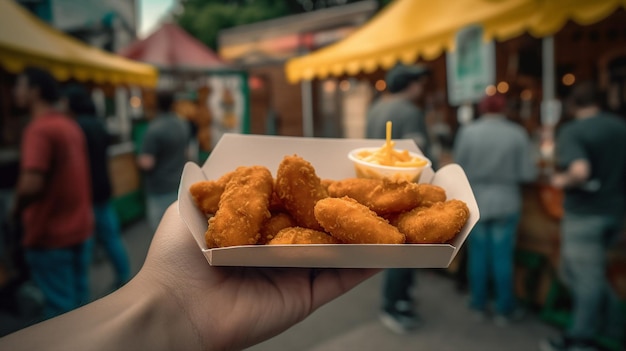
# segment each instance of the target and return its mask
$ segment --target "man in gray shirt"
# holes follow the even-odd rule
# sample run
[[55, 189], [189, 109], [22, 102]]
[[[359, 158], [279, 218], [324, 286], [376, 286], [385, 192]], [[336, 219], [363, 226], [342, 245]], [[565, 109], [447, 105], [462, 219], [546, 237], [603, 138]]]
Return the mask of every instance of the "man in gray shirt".
[[469, 304], [479, 319], [485, 319], [489, 296], [488, 283], [493, 280], [495, 289], [495, 322], [500, 325], [507, 324], [513, 318], [516, 307], [514, 295], [513, 278], [515, 236], [521, 212], [521, 198], [520, 183], [532, 181], [536, 175], [536, 168], [531, 156], [531, 145], [526, 132], [522, 127], [508, 121], [504, 113], [506, 106], [506, 98], [498, 94], [486, 97], [478, 104], [482, 117], [474, 122], [461, 128], [458, 133], [454, 148], [454, 160], [464, 168], [480, 209], [481, 218], [470, 234], [468, 244], [468, 267], [471, 299]]
[[150, 122], [143, 141], [138, 161], [139, 166], [144, 172], [145, 187], [147, 202], [147, 217], [152, 229], [156, 230], [162, 216], [169, 205], [176, 201], [179, 182], [184, 165], [187, 160], [187, 149], [190, 137], [190, 132], [187, 124], [173, 113], [172, 108], [174, 99], [172, 94], [168, 92], [163, 92], [158, 95], [157, 102], [159, 111], [156, 118]]
[[421, 65], [407, 66], [399, 64], [390, 70], [387, 74], [386, 79], [389, 94], [380, 97], [370, 108], [367, 115], [366, 137], [374, 139], [386, 139], [386, 121], [392, 121], [391, 139], [413, 139], [427, 157], [429, 153], [430, 145], [423, 111], [413, 102], [423, 95], [426, 82], [429, 72], [427, 68]]
[[[367, 115], [367, 138], [380, 139], [386, 139], [386, 121], [392, 121], [391, 139], [413, 139], [428, 158], [429, 154], [429, 145], [424, 115], [422, 111], [414, 104], [415, 100], [423, 95], [425, 83], [429, 72], [426, 67], [419, 65], [409, 66], [398, 64], [387, 72], [386, 79], [389, 94], [382, 97], [372, 105]], [[412, 293], [415, 269], [400, 268], [398, 269], [388, 269], [385, 273], [383, 292], [383, 303], [381, 317], [383, 324], [393, 331], [400, 334], [410, 331], [418, 325], [418, 318], [414, 308]]]

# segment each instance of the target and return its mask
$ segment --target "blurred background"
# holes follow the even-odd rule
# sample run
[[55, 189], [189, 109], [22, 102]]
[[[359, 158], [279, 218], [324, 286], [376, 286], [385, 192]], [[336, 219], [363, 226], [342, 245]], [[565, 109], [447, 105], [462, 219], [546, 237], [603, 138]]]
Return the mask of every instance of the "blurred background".
[[[535, 347], [537, 339], [569, 324], [569, 294], [556, 277], [562, 194], [545, 181], [554, 169], [554, 130], [569, 117], [562, 103], [575, 81], [592, 80], [601, 88], [604, 109], [626, 117], [626, 3], [619, 1], [460, 0], [452, 2], [413, 0], [81, 0], [0, 0], [0, 210], [5, 214], [9, 210], [19, 171], [21, 135], [30, 117], [16, 106], [12, 98], [17, 75], [28, 65], [47, 69], [62, 85], [79, 84], [89, 90], [100, 119], [113, 139], [107, 155], [113, 194], [113, 205], [121, 223], [134, 274], [140, 268], [152, 235], [145, 221], [146, 210], [143, 176], [135, 161], [145, 132], [156, 113], [156, 99], [158, 91], [174, 92], [176, 114], [192, 126], [195, 151], [189, 159], [202, 164], [224, 132], [311, 137], [364, 138], [368, 106], [386, 93], [385, 73], [396, 63], [425, 63], [432, 71], [424, 96], [415, 102], [425, 113], [432, 155], [440, 166], [452, 162], [452, 149], [457, 130], [477, 117], [477, 103], [484, 95], [505, 94], [508, 118], [524, 127], [533, 143], [533, 158], [541, 171], [538, 181], [524, 186], [522, 218], [517, 232], [515, 282], [516, 294], [531, 313], [529, 319], [506, 333], [463, 317], [467, 288], [461, 254], [448, 270], [430, 270], [418, 281], [420, 300], [433, 300], [433, 306], [449, 306], [421, 312], [428, 325], [423, 334], [399, 337], [386, 332], [375, 322], [380, 287], [375, 278], [352, 292], [353, 296], [320, 311], [309, 320], [257, 349], [387, 349], [496, 350], [502, 347], [524, 350]], [[37, 314], [38, 293], [22, 289], [14, 303], [4, 299], [0, 307], [0, 331], [4, 334], [34, 322]], [[97, 247], [92, 272], [92, 293], [95, 298], [109, 292], [113, 273]], [[14, 270], [10, 253], [15, 241], [3, 230], [0, 248], [0, 287], [7, 295]], [[614, 252], [609, 275], [622, 296], [626, 298], [626, 253]]]

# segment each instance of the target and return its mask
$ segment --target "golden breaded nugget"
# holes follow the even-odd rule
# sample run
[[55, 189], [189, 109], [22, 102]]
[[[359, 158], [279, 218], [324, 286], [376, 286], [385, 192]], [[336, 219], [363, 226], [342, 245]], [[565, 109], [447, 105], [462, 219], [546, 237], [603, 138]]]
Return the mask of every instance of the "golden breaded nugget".
[[321, 179], [321, 184], [324, 189], [328, 192], [330, 185], [332, 185], [335, 181], [336, 180], [328, 179]]
[[397, 226], [400, 231], [405, 234], [407, 243], [418, 243], [416, 244], [430, 243], [434, 244], [447, 242], [454, 238], [463, 228], [469, 217], [469, 210], [465, 202], [456, 199], [443, 202], [434, 203], [431, 207], [420, 207], [400, 215], [397, 222]]
[[443, 202], [447, 199], [445, 190], [443, 188], [436, 185], [421, 183], [417, 184], [417, 188], [419, 199], [419, 206], [430, 206], [434, 204], [434, 203]]
[[189, 190], [198, 208], [207, 215], [214, 214], [218, 208], [220, 198], [224, 190], [226, 185], [231, 178], [234, 172], [229, 172], [218, 179], [213, 181], [201, 181], [193, 184]]
[[340, 244], [341, 242], [332, 236], [324, 232], [306, 228], [298, 227], [289, 227], [279, 231], [273, 239], [267, 243], [270, 245], [302, 244]]
[[353, 244], [401, 244], [405, 242], [405, 236], [395, 227], [390, 224], [367, 207], [348, 197], [341, 198], [328, 198], [318, 201], [315, 207], [315, 216], [324, 229], [337, 239], [344, 243]]
[[297, 226], [296, 225], [295, 221], [289, 214], [280, 212], [278, 213], [274, 213], [263, 225], [260, 230], [260, 237], [257, 243], [258, 245], [262, 245], [266, 244], [275, 237], [277, 233], [281, 230], [285, 228]]
[[235, 172], [226, 186], [219, 203], [219, 208], [213, 217], [208, 220], [209, 226], [204, 238], [210, 247], [223, 247], [241, 245], [255, 245], [259, 238], [259, 230], [266, 219], [270, 217], [270, 213], [268, 209], [273, 186], [273, 179], [269, 170], [262, 166], [254, 166], [250, 167], [239, 167]]
[[302, 227], [318, 230], [322, 230], [322, 228], [315, 218], [314, 211], [315, 204], [321, 199], [328, 197], [327, 191], [321, 184], [320, 178], [316, 175], [315, 170], [310, 163], [297, 155], [286, 156], [279, 165], [275, 185], [275, 189], [276, 193], [291, 216], [295, 219], [297, 224]]
[[347, 196], [356, 200], [361, 204], [365, 205], [378, 214], [381, 215], [398, 212], [407, 211], [417, 206], [420, 200], [418, 186], [416, 183], [405, 181], [393, 181], [386, 179], [347, 178], [335, 182], [329, 186], [329, 195], [332, 197], [342, 197]]

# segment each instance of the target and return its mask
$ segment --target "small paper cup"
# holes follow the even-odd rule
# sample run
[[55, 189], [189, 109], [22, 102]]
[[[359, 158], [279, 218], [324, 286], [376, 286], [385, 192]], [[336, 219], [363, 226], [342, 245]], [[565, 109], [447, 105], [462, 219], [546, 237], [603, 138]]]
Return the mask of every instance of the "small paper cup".
[[358, 178], [387, 179], [395, 181], [399, 181], [403, 180], [413, 182], [418, 182], [423, 170], [432, 167], [432, 162], [427, 158], [422, 155], [412, 152], [408, 153], [413, 157], [427, 161], [424, 166], [416, 167], [401, 167], [387, 166], [370, 163], [362, 160], [357, 157], [358, 154], [364, 151], [374, 152], [380, 148], [369, 148], [358, 148], [353, 150], [348, 153], [348, 157], [354, 164], [355, 173]]

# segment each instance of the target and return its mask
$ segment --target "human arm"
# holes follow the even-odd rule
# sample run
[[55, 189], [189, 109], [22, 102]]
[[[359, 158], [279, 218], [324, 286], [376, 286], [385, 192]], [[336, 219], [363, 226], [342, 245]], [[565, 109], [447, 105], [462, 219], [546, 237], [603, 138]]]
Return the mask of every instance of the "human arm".
[[588, 161], [584, 159], [577, 159], [572, 162], [566, 170], [562, 172], [558, 172], [553, 175], [551, 181], [552, 186], [561, 189], [572, 187], [581, 186], [589, 180], [591, 171], [590, 165]]
[[11, 211], [11, 216], [13, 219], [17, 219], [25, 208], [40, 197], [44, 191], [45, 183], [45, 177], [43, 173], [32, 170], [22, 170], [19, 175], [16, 193], [16, 196], [13, 207]]
[[158, 149], [158, 144], [157, 137], [155, 134], [154, 129], [149, 126], [145, 134], [141, 145], [141, 149], [139, 154], [137, 158], [137, 164], [140, 170], [148, 172], [154, 168], [156, 163], [156, 156]]
[[574, 131], [571, 127], [566, 125], [557, 137], [556, 149], [557, 151], [557, 162], [562, 170], [552, 175], [551, 182], [552, 186], [561, 189], [574, 187], [583, 185], [588, 181], [591, 176], [591, 168], [586, 151], [582, 144], [578, 139]]
[[139, 168], [144, 171], [149, 171], [153, 169], [155, 165], [156, 161], [153, 155], [143, 153], [145, 154], [140, 154], [137, 158], [137, 163]]
[[145, 262], [139, 273], [126, 285], [119, 290], [82, 308], [17, 332], [0, 340], [0, 349], [22, 350], [45, 349], [107, 350], [130, 349], [153, 350], [240, 350], [275, 336], [305, 318], [318, 308], [375, 274], [378, 270], [354, 269], [254, 268], [246, 267], [212, 267], [208, 265], [192, 236], [178, 215], [175, 203], [169, 208], [156, 232]]
[[53, 148], [50, 136], [46, 130], [35, 125], [27, 128], [24, 134], [21, 146], [21, 153], [20, 170], [18, 178], [15, 199], [10, 214], [12, 219], [17, 220], [21, 215], [22, 211], [41, 196], [45, 189], [45, 175], [52, 165], [53, 156], [52, 152]]

